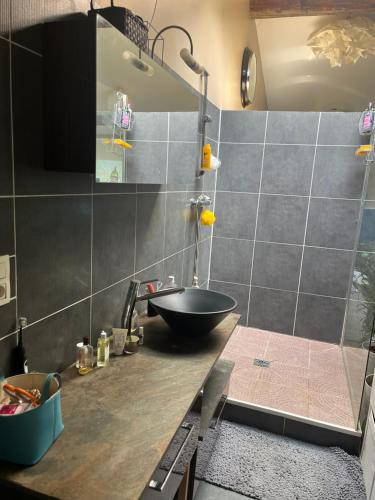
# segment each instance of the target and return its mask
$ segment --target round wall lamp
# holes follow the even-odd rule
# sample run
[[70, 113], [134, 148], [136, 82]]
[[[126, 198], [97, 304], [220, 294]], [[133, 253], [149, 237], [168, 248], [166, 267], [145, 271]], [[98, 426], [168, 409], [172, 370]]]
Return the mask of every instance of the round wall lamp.
[[254, 102], [256, 85], [256, 79], [257, 65], [256, 54], [246, 47], [243, 53], [241, 70], [240, 89], [242, 107], [244, 108]]

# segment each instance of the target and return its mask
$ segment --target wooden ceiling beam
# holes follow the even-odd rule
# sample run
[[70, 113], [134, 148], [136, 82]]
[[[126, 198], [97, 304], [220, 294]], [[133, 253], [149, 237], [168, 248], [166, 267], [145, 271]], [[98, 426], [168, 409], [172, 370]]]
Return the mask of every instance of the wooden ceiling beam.
[[300, 16], [351, 14], [359, 14], [366, 15], [371, 13], [375, 13], [375, 0], [250, 0], [250, 17], [258, 19], [265, 18], [293, 17]]

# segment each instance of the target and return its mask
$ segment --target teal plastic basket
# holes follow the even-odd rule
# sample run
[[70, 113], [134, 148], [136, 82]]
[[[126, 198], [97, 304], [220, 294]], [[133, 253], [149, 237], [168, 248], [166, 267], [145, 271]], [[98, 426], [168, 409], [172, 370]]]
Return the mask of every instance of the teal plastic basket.
[[41, 402], [38, 407], [22, 414], [10, 416], [0, 416], [0, 459], [11, 462], [24, 465], [33, 465], [41, 459], [64, 429], [61, 410], [61, 376], [56, 373], [45, 374], [39, 373], [30, 373], [7, 378], [7, 382], [27, 390], [38, 388], [41, 392]]

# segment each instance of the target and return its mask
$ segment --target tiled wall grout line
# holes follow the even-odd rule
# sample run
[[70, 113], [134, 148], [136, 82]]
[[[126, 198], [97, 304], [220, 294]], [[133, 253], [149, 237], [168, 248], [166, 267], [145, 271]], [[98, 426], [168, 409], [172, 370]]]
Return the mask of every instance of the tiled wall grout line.
[[[309, 292], [297, 292], [297, 290], [293, 290], [280, 288], [269, 287], [258, 285], [251, 284], [251, 287], [260, 289], [277, 291], [290, 293], [310, 296], [321, 297], [340, 300], [346, 300], [346, 297], [341, 297], [322, 294], [313, 293]], [[229, 284], [238, 286], [243, 287], [249, 287], [248, 283], [239, 283], [227, 281], [220, 280], [214, 279], [216, 280], [210, 280], [213, 282]], [[363, 303], [366, 301], [361, 301], [354, 299], [349, 299], [354, 301]], [[366, 302], [367, 303], [373, 303], [371, 302]]]
[[301, 281], [303, 264], [304, 257], [304, 253], [306, 241], [307, 231], [309, 215], [313, 185], [315, 167], [317, 152], [318, 142], [320, 126], [321, 118], [321, 113], [319, 113], [318, 126], [317, 124], [316, 142], [314, 152], [313, 162], [311, 176], [310, 186], [309, 193], [309, 197], [307, 207], [306, 220], [304, 234], [302, 250], [298, 282], [297, 295], [295, 309], [293, 324], [293, 329], [292, 334], [295, 335], [296, 324], [299, 299]]
[[[240, 194], [249, 195], [254, 195], [271, 196], [286, 197], [301, 198], [324, 199], [330, 200], [353, 201], [359, 201], [361, 198], [348, 198], [336, 197], [314, 196], [304, 195], [294, 194], [272, 193], [262, 192], [256, 193], [258, 192], [250, 192], [232, 191], [228, 191], [218, 190], [218, 193]], [[366, 200], [369, 201], [371, 200]]]
[[93, 302], [92, 298], [93, 292], [93, 262], [94, 240], [94, 199], [93, 195], [94, 187], [94, 174], [91, 177], [91, 205], [90, 238], [91, 242], [90, 253], [90, 292], [89, 315], [89, 335], [90, 343], [92, 346], [92, 310]]
[[[162, 254], [163, 258], [165, 255], [166, 233], [166, 226], [167, 206], [168, 194], [164, 194], [165, 197], [164, 202], [164, 206], [163, 227], [163, 237]], [[167, 141], [169, 144], [170, 134], [170, 113], [167, 113]], [[167, 147], [166, 156], [166, 176], [165, 181], [167, 185], [168, 182], [168, 165], [169, 151], [169, 147]], [[164, 264], [163, 262], [163, 266], [164, 268]]]
[[14, 41], [10, 39], [9, 42], [10, 40], [11, 45], [17, 46], [17, 47], [22, 49], [32, 54], [41, 58], [44, 56], [42, 54], [27, 47]]
[[[266, 141], [265, 144], [267, 146], [296, 146], [311, 147], [311, 148], [315, 147], [315, 144], [309, 143], [275, 143]], [[342, 147], [349, 148], [358, 148], [359, 144], [354, 145], [342, 144], [318, 144], [317, 146], [318, 148], [322, 147], [326, 148], [327, 147], [338, 148]], [[239, 145], [263, 145], [263, 142], [237, 142], [221, 141], [222, 144]]]
[[134, 230], [134, 249], [133, 268], [133, 275], [135, 275], [136, 270], [136, 266], [137, 246], [137, 227], [138, 207], [138, 188], [136, 184], [136, 190], [135, 207], [135, 211]]
[[[146, 271], [156, 265], [162, 263], [166, 260], [187, 250], [195, 246], [193, 244], [188, 247], [172, 254], [140, 270], [135, 273], [128, 276], [112, 284], [85, 297], [77, 301], [47, 315], [27, 325], [25, 329], [30, 327], [41, 322], [62, 312], [81, 303], [102, 293], [122, 283], [131, 278], [136, 274]], [[0, 338], [0, 342], [13, 335], [17, 333], [17, 330]], [[206, 241], [210, 238], [205, 238], [202, 242]]]
[[[262, 153], [261, 167], [259, 185], [259, 189], [256, 212], [255, 221], [254, 236], [254, 240], [256, 240], [258, 225], [258, 221], [260, 202], [260, 194], [262, 185], [263, 175], [264, 161], [266, 144], [267, 130], [269, 111], [267, 111], [266, 114], [264, 135], [264, 139]], [[251, 260], [250, 274], [249, 287], [249, 293], [247, 307], [246, 323], [248, 326], [249, 320], [250, 311], [251, 291], [252, 281], [254, 264], [255, 250], [255, 241], [253, 244]]]
[[[217, 239], [233, 240], [240, 241], [247, 241], [251, 242], [264, 243], [272, 245], [290, 246], [294, 246], [299, 247], [305, 246], [305, 248], [313, 248], [326, 250], [330, 250], [344, 252], [352, 252], [356, 251], [352, 249], [341, 248], [329, 247], [313, 245], [304, 245], [300, 243], [290, 243], [271, 241], [240, 238], [229, 237], [223, 236], [219, 236], [214, 234], [213, 237]], [[375, 253], [375, 251], [366, 251], [367, 254], [371, 254]], [[360, 252], [362, 251], [357, 251]]]
[[[15, 321], [16, 331], [18, 328], [19, 307], [18, 294], [18, 273], [17, 250], [17, 241], [16, 218], [16, 201], [15, 197], [16, 191], [15, 165], [14, 142], [14, 128], [13, 105], [13, 98], [12, 93], [13, 89], [12, 66], [12, 52], [11, 43], [9, 45], [9, 81], [10, 103], [10, 120], [11, 142], [11, 155], [12, 173], [13, 215], [14, 246], [14, 259], [15, 257], [14, 275], [15, 295], [17, 298], [15, 302]], [[11, 30], [10, 28], [9, 37], [9, 41], [11, 42]], [[11, 12], [10, 13], [10, 23], [12, 23]]]
[[[211, 236], [210, 246], [209, 257], [208, 280], [208, 288], [209, 288], [211, 276], [211, 269], [212, 249], [214, 233], [214, 226], [212, 227]], [[219, 115], [218, 139], [219, 141], [217, 151], [217, 157], [220, 158], [220, 138], [221, 132], [222, 114], [222, 110], [220, 110]], [[219, 173], [216, 170], [215, 175], [214, 193], [213, 206], [213, 211], [215, 214], [216, 205], [217, 183]]]

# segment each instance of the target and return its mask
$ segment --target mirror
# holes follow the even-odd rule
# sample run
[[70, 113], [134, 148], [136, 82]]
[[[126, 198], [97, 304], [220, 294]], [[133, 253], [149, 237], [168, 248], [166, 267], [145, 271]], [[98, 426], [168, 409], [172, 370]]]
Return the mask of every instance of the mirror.
[[192, 158], [188, 166], [196, 171], [198, 167], [199, 149], [198, 132], [200, 95], [170, 70], [149, 57], [119, 31], [103, 18], [97, 14], [96, 47], [96, 182], [111, 183], [131, 183], [166, 184], [169, 177], [177, 177], [167, 174], [175, 165], [175, 155], [170, 154], [171, 144], [176, 142], [189, 144], [185, 149]]
[[241, 72], [241, 83], [240, 81], [241, 99], [242, 107], [244, 108], [253, 103], [255, 97], [256, 81], [256, 75], [257, 65], [256, 54], [251, 51], [247, 46], [244, 50], [243, 54]]

